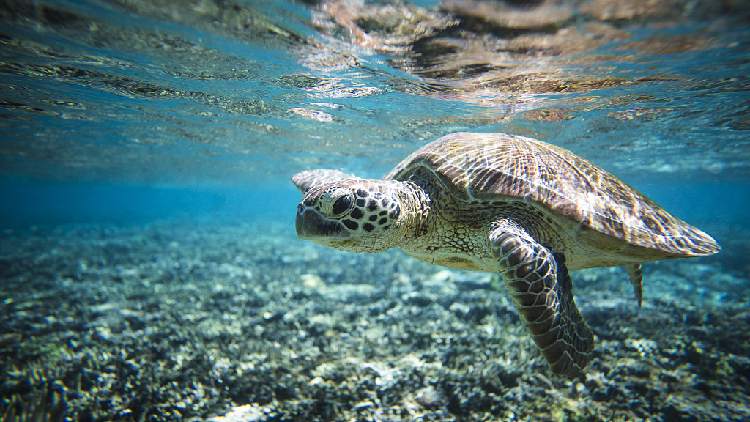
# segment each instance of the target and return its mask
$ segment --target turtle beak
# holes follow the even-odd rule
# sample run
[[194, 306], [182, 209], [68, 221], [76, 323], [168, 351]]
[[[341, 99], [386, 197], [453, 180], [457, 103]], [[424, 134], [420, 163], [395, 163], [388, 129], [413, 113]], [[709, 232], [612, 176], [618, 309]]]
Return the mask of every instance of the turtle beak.
[[343, 225], [339, 222], [326, 219], [313, 209], [307, 208], [302, 204], [298, 204], [295, 226], [298, 238], [315, 242], [322, 241], [321, 243], [327, 243], [331, 241], [344, 239], [349, 237], [349, 233]]

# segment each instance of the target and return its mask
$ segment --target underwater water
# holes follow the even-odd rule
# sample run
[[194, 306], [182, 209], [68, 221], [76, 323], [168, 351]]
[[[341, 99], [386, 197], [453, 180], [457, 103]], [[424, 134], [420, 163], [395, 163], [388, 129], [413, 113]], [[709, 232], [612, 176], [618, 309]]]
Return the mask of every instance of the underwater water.
[[[750, 419], [750, 63], [750, 6], [741, 1], [622, 0], [452, 1], [354, 1], [130, 0], [24, 1], [0, 1], [0, 410], [0, 420], [428, 421], [740, 421]], [[496, 275], [447, 269], [415, 260], [396, 248], [373, 255], [342, 252], [296, 238], [295, 213], [302, 196], [289, 180], [299, 171], [330, 167], [365, 178], [380, 178], [414, 150], [453, 132], [500, 132], [531, 137], [568, 149], [622, 179], [678, 217], [715, 237], [723, 251], [711, 256], [644, 264], [644, 300], [640, 310], [623, 268], [595, 268], [571, 272], [576, 302], [597, 339], [592, 362], [574, 377], [554, 375], [521, 322], [504, 284]]]

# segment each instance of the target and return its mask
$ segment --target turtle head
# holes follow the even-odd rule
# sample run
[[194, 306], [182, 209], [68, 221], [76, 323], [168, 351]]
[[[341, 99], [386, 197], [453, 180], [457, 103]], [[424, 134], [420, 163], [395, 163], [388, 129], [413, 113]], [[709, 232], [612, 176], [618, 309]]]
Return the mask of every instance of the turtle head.
[[308, 190], [297, 208], [296, 223], [296, 230], [299, 238], [311, 241], [318, 244], [352, 252], [378, 252], [397, 246], [399, 236], [403, 236], [404, 216], [404, 207], [399, 192], [402, 182], [395, 181], [357, 179], [348, 179], [325, 185], [314, 187]]

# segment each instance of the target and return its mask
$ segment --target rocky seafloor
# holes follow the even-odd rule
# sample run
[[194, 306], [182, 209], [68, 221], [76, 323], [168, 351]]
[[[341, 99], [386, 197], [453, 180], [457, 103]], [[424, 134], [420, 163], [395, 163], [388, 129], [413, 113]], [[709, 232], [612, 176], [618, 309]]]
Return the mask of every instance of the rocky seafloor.
[[572, 273], [578, 305], [598, 338], [594, 360], [581, 375], [572, 378], [553, 375], [521, 325], [502, 283], [487, 274], [451, 271], [412, 260], [399, 251], [361, 255], [340, 253], [297, 240], [289, 224], [186, 224], [161, 222], [142, 226], [71, 225], [3, 233], [0, 238], [0, 367], [0, 420], [154, 421], [165, 420], [261, 421], [488, 421], [492, 420], [577, 421], [737, 421], [750, 419], [750, 282], [737, 270], [710, 259], [682, 260], [645, 265], [645, 299], [639, 312], [625, 273], [622, 269], [594, 269]]

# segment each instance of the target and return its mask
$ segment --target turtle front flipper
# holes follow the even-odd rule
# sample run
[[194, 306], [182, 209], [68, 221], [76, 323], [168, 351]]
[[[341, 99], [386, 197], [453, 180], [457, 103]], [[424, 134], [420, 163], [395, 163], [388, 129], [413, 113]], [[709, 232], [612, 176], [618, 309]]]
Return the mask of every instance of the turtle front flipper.
[[335, 183], [342, 180], [353, 179], [360, 179], [352, 174], [345, 173], [338, 170], [328, 169], [317, 169], [313, 170], [303, 171], [294, 175], [291, 179], [292, 183], [303, 193], [305, 193], [312, 188]]
[[571, 280], [564, 262], [564, 253], [554, 254], [537, 242], [521, 227], [511, 220], [501, 220], [493, 225], [489, 235], [493, 248], [494, 257], [500, 265], [500, 273], [503, 278], [525, 326], [555, 373], [565, 375], [574, 375], [581, 371], [590, 360], [594, 347], [594, 335], [582, 318], [573, 298]]

